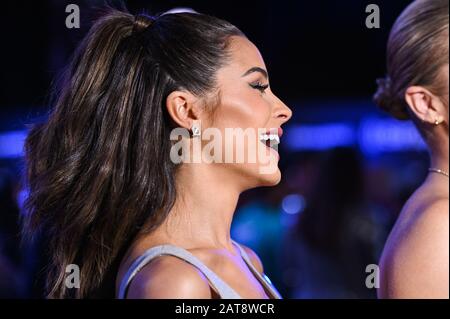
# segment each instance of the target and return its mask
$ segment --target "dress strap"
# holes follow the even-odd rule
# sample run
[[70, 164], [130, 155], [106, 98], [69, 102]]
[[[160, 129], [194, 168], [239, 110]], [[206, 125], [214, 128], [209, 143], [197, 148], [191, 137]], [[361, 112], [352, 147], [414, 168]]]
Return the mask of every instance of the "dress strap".
[[282, 297], [278, 291], [273, 285], [269, 278], [264, 274], [262, 275], [254, 266], [249, 256], [242, 246], [233, 240], [233, 243], [237, 246], [240, 251], [241, 255], [248, 266], [252, 272], [258, 280], [268, 292], [272, 295], [271, 297], [275, 299], [282, 299]]
[[119, 289], [118, 298], [122, 299], [126, 298], [127, 290], [131, 282], [138, 272], [152, 260], [157, 257], [167, 255], [177, 257], [187, 262], [195, 267], [205, 275], [211, 285], [217, 292], [222, 299], [241, 299], [240, 295], [237, 293], [227, 284], [195, 256], [186, 250], [182, 248], [172, 245], [159, 245], [151, 248], [147, 250], [133, 262], [122, 279]]

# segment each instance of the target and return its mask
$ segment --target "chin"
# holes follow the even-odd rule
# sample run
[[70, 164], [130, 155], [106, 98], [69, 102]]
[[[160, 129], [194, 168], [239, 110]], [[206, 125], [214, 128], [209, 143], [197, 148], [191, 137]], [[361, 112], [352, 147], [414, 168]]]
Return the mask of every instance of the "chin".
[[262, 173], [261, 170], [261, 166], [252, 164], [252, 166], [244, 166], [244, 169], [240, 166], [236, 176], [239, 181], [245, 183], [240, 185], [243, 191], [259, 187], [276, 186], [281, 180], [281, 172], [278, 166], [268, 172]]
[[275, 186], [280, 183], [281, 179], [281, 173], [278, 167], [275, 172], [270, 174], [260, 174], [260, 182], [258, 186]]

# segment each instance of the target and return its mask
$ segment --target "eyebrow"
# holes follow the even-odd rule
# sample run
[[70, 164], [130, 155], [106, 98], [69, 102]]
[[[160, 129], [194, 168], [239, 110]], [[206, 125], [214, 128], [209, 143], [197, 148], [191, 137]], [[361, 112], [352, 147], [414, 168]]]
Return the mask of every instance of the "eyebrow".
[[259, 67], [252, 67], [243, 74], [242, 77], [244, 77], [252, 73], [257, 72], [261, 73], [266, 79], [268, 78], [268, 74], [267, 71]]

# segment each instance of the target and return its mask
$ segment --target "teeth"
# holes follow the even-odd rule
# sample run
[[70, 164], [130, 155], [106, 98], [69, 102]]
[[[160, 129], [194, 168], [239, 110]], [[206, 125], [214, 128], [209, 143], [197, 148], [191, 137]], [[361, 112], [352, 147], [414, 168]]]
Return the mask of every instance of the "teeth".
[[280, 139], [278, 135], [276, 134], [263, 134], [260, 136], [260, 140], [266, 141], [269, 140], [271, 141], [271, 145], [279, 144], [280, 143]]

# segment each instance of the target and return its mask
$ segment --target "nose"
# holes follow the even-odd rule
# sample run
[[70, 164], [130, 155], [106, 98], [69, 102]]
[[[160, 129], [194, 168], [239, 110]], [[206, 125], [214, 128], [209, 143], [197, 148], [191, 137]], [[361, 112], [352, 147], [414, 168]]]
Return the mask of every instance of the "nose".
[[275, 98], [275, 106], [273, 112], [275, 118], [282, 121], [280, 125], [281, 125], [288, 121], [292, 116], [292, 110], [285, 104], [276, 96], [274, 96]]

